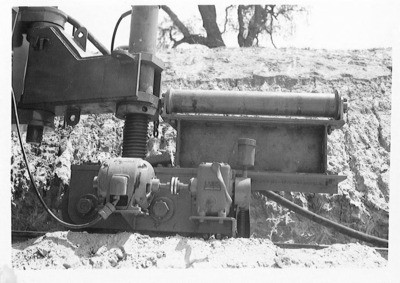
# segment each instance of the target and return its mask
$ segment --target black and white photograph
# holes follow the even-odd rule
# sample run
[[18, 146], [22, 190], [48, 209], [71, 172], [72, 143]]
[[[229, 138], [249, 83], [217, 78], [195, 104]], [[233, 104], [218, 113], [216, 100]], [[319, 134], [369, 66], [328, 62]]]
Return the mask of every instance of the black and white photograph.
[[6, 40], [2, 47], [2, 160], [0, 172], [4, 186], [1, 197], [1, 219], [4, 226], [1, 241], [0, 282], [86, 282], [90, 281], [207, 282], [253, 280], [259, 282], [396, 282], [400, 239], [399, 178], [399, 115], [400, 4], [395, 1], [293, 1], [270, 3], [241, 1], [223, 2], [191, 2], [73, 1], [10, 1], [1, 8]]

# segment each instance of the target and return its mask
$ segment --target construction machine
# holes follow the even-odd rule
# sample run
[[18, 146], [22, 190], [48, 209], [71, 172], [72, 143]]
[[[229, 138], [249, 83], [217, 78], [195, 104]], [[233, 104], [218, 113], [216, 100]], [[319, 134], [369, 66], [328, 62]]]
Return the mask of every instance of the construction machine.
[[[232, 237], [250, 237], [249, 211], [252, 193], [278, 191], [332, 194], [337, 192], [339, 183], [347, 177], [327, 172], [327, 143], [330, 132], [343, 126], [347, 102], [338, 92], [326, 93], [310, 93], [200, 90], [182, 90], [169, 89], [165, 94], [161, 91], [163, 63], [156, 55], [158, 6], [133, 6], [127, 14], [131, 19], [129, 46], [108, 50], [78, 21], [54, 7], [17, 7], [13, 9], [13, 50], [12, 85], [16, 116], [14, 123], [27, 125], [26, 142], [40, 143], [45, 129], [52, 126], [55, 116], [63, 116], [67, 125], [73, 126], [80, 122], [80, 115], [111, 113], [124, 121], [122, 155], [102, 163], [73, 165], [68, 193], [64, 195], [63, 223], [69, 228], [118, 231], [136, 231], [148, 233], [176, 233], [184, 235], [216, 235]], [[160, 160], [147, 158], [148, 124], [153, 121], [156, 130], [161, 119], [176, 129], [176, 148], [173, 166], [157, 166]], [[90, 42], [100, 51], [94, 54], [86, 50]], [[66, 32], [66, 25], [72, 25], [72, 34]]]

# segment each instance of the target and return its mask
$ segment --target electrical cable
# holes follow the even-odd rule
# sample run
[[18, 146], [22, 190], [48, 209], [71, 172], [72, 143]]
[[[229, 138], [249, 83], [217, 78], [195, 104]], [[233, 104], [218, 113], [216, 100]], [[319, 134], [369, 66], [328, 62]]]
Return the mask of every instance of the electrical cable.
[[319, 215], [309, 211], [301, 207], [271, 191], [258, 191], [262, 194], [268, 198], [297, 213], [309, 219], [314, 222], [318, 223], [326, 227], [335, 229], [337, 231], [343, 234], [362, 241], [373, 244], [379, 247], [386, 247], [387, 249], [389, 243], [388, 240], [366, 234], [361, 232], [332, 221]]
[[17, 107], [15, 95], [13, 89], [12, 91], [12, 98], [13, 110], [16, 123], [17, 132], [19, 140], [24, 161], [26, 165], [28, 174], [32, 185], [34, 189], [36, 194], [40, 201], [43, 207], [45, 208], [46, 212], [50, 214], [52, 218], [56, 220], [57, 222], [66, 227], [72, 229], [81, 229], [90, 227], [94, 225], [99, 222], [103, 218], [99, 215], [96, 219], [88, 223], [80, 224], [73, 224], [65, 222], [57, 217], [49, 208], [44, 201], [38, 190], [28, 165], [28, 162], [25, 150], [23, 145], [22, 140], [19, 124], [19, 120], [17, 112]]
[[110, 47], [111, 53], [114, 49], [114, 44], [116, 35], [120, 22], [126, 17], [132, 13], [132, 10], [128, 10], [130, 11], [127, 11], [121, 15], [116, 24], [113, 32], [111, 43], [111, 49]]

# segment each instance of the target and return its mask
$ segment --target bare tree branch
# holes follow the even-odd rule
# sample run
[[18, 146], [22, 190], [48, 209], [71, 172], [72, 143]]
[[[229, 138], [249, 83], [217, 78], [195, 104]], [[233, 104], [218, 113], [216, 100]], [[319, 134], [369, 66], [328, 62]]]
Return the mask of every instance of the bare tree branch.
[[279, 19], [285, 18], [291, 22], [293, 19], [293, 12], [298, 11], [305, 11], [304, 8], [293, 5], [231, 5], [225, 8], [225, 16], [222, 34], [217, 24], [216, 10], [214, 5], [200, 5], [198, 6], [207, 36], [203, 36], [199, 34], [192, 34], [188, 28], [169, 7], [164, 5], [160, 7], [168, 14], [177, 30], [184, 36], [180, 40], [174, 38], [175, 30], [168, 30], [170, 39], [175, 47], [182, 43], [197, 44], [202, 44], [212, 48], [221, 46], [225, 46], [221, 35], [227, 31], [229, 21], [228, 17], [230, 8], [237, 7], [238, 30], [237, 40], [240, 47], [249, 47], [254, 45], [258, 46], [260, 42], [259, 34], [267, 33], [274, 48], [277, 48], [274, 39], [274, 34], [279, 26]]
[[270, 7], [269, 8], [268, 10], [266, 6], [266, 10], [270, 15], [269, 32], [267, 28], [266, 31], [269, 34], [270, 40], [275, 49], [277, 49], [277, 48], [273, 40], [273, 25], [274, 17], [277, 21], [277, 14], [274, 13], [274, 10], [276, 5], [266, 5]]
[[270, 24], [270, 30], [269, 34], [270, 36], [270, 40], [275, 49], [277, 49], [277, 48], [273, 40], [273, 19], [275, 18], [271, 17]]
[[228, 10], [234, 7], [234, 5], [231, 5], [225, 8], [225, 17], [224, 28], [222, 32], [223, 35], [226, 31], [226, 29], [228, 21]]
[[164, 5], [161, 6], [161, 7], [168, 15], [171, 19], [173, 23], [179, 30], [183, 35], [184, 37], [186, 36], [190, 36], [190, 33], [187, 27], [182, 23], [178, 17], [168, 6]]
[[243, 15], [243, 11], [245, 8], [245, 6], [244, 5], [240, 5], [239, 4], [237, 13], [238, 17], [238, 22], [239, 26], [238, 37], [238, 43], [240, 47], [243, 47], [245, 38], [244, 37], [244, 24]]
[[207, 37], [202, 36], [197, 34], [191, 34], [188, 28], [182, 22], [174, 12], [166, 5], [162, 5], [161, 7], [168, 15], [171, 19], [173, 23], [183, 35], [183, 38], [179, 40], [174, 39], [172, 35], [172, 28], [169, 33], [170, 38], [173, 42], [173, 48], [174, 48], [183, 43], [196, 44], [200, 44], [205, 45], [211, 48], [225, 46], [223, 41], [217, 24], [216, 23], [216, 13], [214, 5], [199, 5], [198, 7], [202, 17], [203, 21], [203, 26], [207, 33]]
[[177, 41], [178, 40], [174, 39], [172, 35], [173, 27], [170, 27], [169, 32], [169, 37], [171, 41], [175, 44]]

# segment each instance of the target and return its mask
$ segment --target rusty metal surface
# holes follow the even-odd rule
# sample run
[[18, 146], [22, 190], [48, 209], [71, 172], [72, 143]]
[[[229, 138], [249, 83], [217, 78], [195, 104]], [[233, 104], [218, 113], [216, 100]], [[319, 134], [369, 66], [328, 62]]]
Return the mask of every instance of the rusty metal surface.
[[255, 162], [254, 169], [261, 171], [316, 173], [325, 173], [324, 158], [325, 154], [323, 144], [326, 143], [324, 132], [325, 126], [268, 125], [261, 126], [257, 124], [247, 123], [234, 124], [234, 122], [228, 123], [179, 120], [180, 130], [178, 133], [179, 142], [177, 146], [177, 164], [183, 167], [196, 167], [205, 160], [209, 160], [231, 164], [232, 168], [238, 168], [237, 161], [237, 140], [240, 138], [248, 138], [255, 139], [257, 143]]
[[207, 113], [230, 114], [261, 115], [303, 116], [339, 118], [341, 99], [337, 93], [314, 93], [270, 92], [244, 91], [221, 91], [199, 90], [170, 90], [166, 93], [165, 100], [166, 113]]

